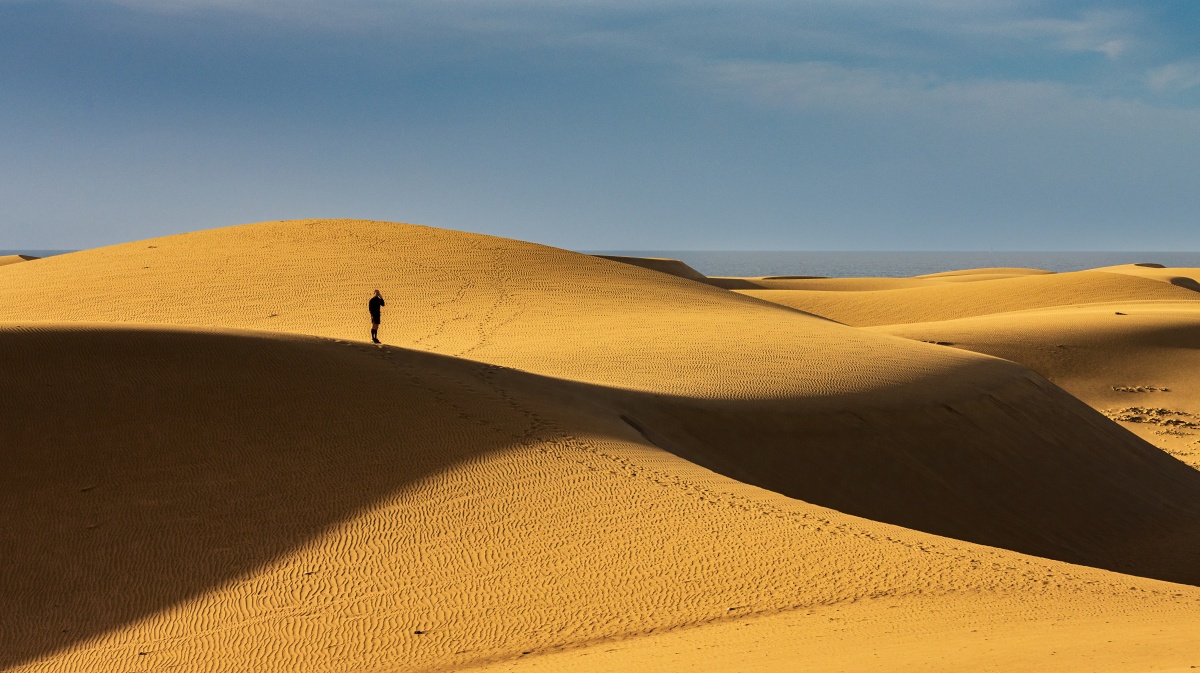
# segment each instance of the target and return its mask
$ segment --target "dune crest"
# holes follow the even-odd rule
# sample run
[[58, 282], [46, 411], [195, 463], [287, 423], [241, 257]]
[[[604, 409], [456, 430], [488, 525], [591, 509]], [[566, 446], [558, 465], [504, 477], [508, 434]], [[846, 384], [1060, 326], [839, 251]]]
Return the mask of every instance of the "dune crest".
[[700, 282], [708, 282], [709, 278], [682, 261], [676, 259], [622, 256], [616, 255], [595, 255], [600, 258], [624, 263], [683, 278]]
[[1126, 301], [1200, 301], [1200, 296], [1194, 290], [1140, 274], [1094, 270], [1057, 274], [1037, 274], [978, 279], [967, 282], [949, 282], [950, 278], [868, 279], [857, 285], [852, 283], [857, 279], [835, 280], [822, 286], [823, 281], [791, 281], [786, 289], [738, 290], [743, 294], [815, 314], [846, 324], [861, 327], [939, 321], [1064, 306], [1078, 306]]
[[1096, 270], [1105, 272], [1123, 274], [1156, 280], [1187, 289], [1200, 292], [1200, 268], [1173, 268], [1155, 264], [1129, 264], [1102, 268]]
[[0, 266], [5, 266], [15, 264], [22, 262], [36, 260], [40, 258], [34, 256], [19, 254], [14, 255], [6, 255], [0, 256]]
[[659, 393], [718, 398], [820, 396], [868, 391], [939, 377], [978, 358], [842, 327], [803, 313], [636, 266], [523, 242], [407, 224], [319, 220], [265, 223], [191, 233], [80, 252], [9, 270], [0, 286], [0, 320], [135, 322], [198, 327], [217, 326], [357, 340], [367, 339], [366, 299], [379, 287], [388, 299], [381, 334], [389, 344], [466, 358], [572, 380]]
[[1034, 275], [1048, 275], [1055, 272], [1040, 269], [1017, 267], [985, 267], [979, 268], [946, 271], [915, 276], [915, 278], [926, 279], [949, 279], [955, 277], [983, 277], [987, 278], [1004, 277], [1016, 277]]

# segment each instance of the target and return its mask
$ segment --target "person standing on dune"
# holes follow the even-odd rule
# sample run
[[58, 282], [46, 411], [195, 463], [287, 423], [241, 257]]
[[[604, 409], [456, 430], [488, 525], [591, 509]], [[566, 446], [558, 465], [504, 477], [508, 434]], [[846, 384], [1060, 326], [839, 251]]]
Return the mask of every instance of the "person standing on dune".
[[381, 318], [381, 308], [386, 304], [379, 290], [375, 289], [373, 297], [369, 301], [368, 306], [371, 318], [371, 332], [372, 342], [376, 344], [381, 343], [377, 337], [377, 333]]

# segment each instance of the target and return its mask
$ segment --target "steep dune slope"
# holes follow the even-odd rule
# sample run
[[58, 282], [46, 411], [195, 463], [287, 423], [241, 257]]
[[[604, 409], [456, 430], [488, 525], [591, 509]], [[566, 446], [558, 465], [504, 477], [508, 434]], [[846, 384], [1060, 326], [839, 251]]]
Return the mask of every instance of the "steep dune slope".
[[[365, 337], [365, 300], [376, 286], [388, 297], [383, 336], [392, 343], [603, 388], [616, 406], [607, 412], [648, 442], [733, 477], [812, 503], [896, 524], [1039, 555], [1173, 580], [1200, 582], [1189, 552], [1200, 542], [1200, 475], [1129, 435], [1021, 366], [983, 356], [855, 329], [708, 286], [624, 264], [526, 243], [409, 225], [346, 221], [305, 221], [252, 225], [170, 237], [63, 256], [7, 272], [0, 281], [0, 319], [134, 321], [193, 326], [215, 325], [348, 338]], [[1147, 279], [1157, 289], [1186, 291]]]
[[[1022, 363], [1046, 377], [1131, 430], [1191, 465], [1200, 466], [1200, 302], [1138, 304], [1134, 302], [1069, 309], [1053, 309], [947, 321], [878, 327], [874, 330], [919, 340], [940, 342]], [[1165, 277], [1180, 277], [1178, 271], [1166, 270]]]
[[810, 281], [809, 289], [797, 282], [785, 290], [738, 290], [743, 294], [805, 311], [853, 326], [872, 326], [937, 321], [1033, 309], [1124, 301], [1200, 301], [1200, 293], [1188, 288], [1133, 274], [1095, 270], [1058, 274], [1037, 274], [964, 282], [949, 282], [945, 279], [896, 279], [905, 283], [923, 283], [917, 286], [885, 287], [832, 287], [828, 290]]
[[702, 282], [708, 282], [708, 278], [690, 266], [680, 260], [669, 258], [636, 257], [616, 255], [596, 255], [600, 258], [624, 263], [671, 275], [690, 280]]
[[[969, 640], [986, 617], [956, 625], [955, 616], [1007, 606], [997, 613], [1116, 657], [1130, 643], [1108, 644], [1112, 631], [1088, 631], [1094, 621], [1129, 626], [1155, 614], [1179, 629], [1200, 627], [1200, 590], [1033, 558], [858, 519], [741, 484], [652, 447], [619, 418], [626, 391], [613, 391], [415, 351], [277, 334], [80, 325], [0, 328], [0, 362], [9, 376], [0, 417], [8, 442], [0, 457], [0, 543], [7, 565], [0, 587], [7, 618], [0, 623], [0, 666], [23, 671], [276, 671], [451, 670], [470, 663], [514, 661], [524, 655], [754, 615], [835, 616], [842, 608], [874, 607], [873, 630], [856, 632], [869, 641], [881, 635], [914, 652], [931, 631]], [[1150, 634], [1137, 642], [1165, 648], [1158, 661], [1174, 661], [1170, 637]]]

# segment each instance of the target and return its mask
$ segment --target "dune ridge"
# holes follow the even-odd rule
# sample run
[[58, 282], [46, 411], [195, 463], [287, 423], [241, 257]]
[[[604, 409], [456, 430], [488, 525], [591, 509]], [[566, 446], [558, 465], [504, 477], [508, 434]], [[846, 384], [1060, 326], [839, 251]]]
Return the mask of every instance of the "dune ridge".
[[1133, 274], [1096, 270], [1054, 274], [1037, 274], [948, 283], [945, 279], [869, 279], [858, 285], [838, 279], [824, 288], [821, 281], [791, 281], [787, 289], [737, 290], [743, 294], [798, 309], [850, 325], [860, 327], [937, 321], [1044, 308], [1130, 301], [1200, 301], [1200, 293], [1188, 288]]
[[947, 280], [953, 278], [968, 278], [976, 280], [1000, 277], [1015, 277], [1033, 275], [1048, 275], [1055, 272], [1040, 269], [1021, 267], [982, 267], [978, 268], [955, 270], [918, 275], [914, 277], [921, 279], [940, 279]]
[[4, 255], [0, 256], [0, 267], [15, 264], [22, 262], [35, 260], [40, 258], [28, 255], [18, 254], [13, 255]]
[[691, 280], [708, 283], [709, 278], [680, 260], [667, 258], [636, 257], [616, 255], [595, 255], [600, 258], [624, 263]]
[[[349, 221], [298, 221], [265, 223], [198, 232], [68, 254], [10, 270], [0, 285], [0, 321], [129, 322], [201, 327], [227, 327], [360, 340], [368, 337], [364, 297], [382, 286], [389, 301], [381, 334], [393, 345], [468, 358], [560, 378], [658, 393], [718, 397], [827, 396], [903, 385], [953, 370], [974, 357], [844, 328], [806, 314], [691, 281], [629, 265], [529, 243], [410, 225]], [[745, 338], [754, 338], [755, 349], [746, 349]]]

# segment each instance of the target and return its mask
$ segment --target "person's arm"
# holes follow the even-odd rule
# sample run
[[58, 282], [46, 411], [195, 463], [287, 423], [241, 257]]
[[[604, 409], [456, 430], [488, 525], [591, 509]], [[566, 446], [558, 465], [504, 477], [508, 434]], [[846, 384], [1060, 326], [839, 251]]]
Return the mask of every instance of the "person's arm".
[[381, 294], [379, 298], [380, 300], [380, 304], [381, 306], [385, 306], [386, 304], [384, 299]]

